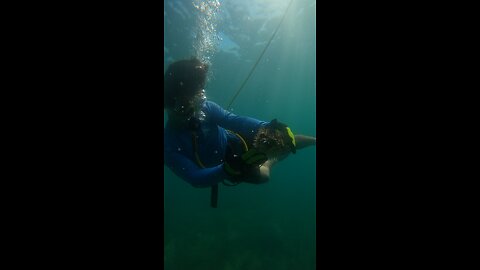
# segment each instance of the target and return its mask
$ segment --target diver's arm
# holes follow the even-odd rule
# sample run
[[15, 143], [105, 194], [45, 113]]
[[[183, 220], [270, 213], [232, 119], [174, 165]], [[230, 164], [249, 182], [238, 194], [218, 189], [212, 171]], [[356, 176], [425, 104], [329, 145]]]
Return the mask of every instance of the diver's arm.
[[269, 123], [251, 117], [241, 116], [236, 115], [224, 109], [215, 103], [213, 102], [208, 102], [209, 112], [212, 118], [212, 121], [216, 123], [220, 126], [226, 129], [231, 130], [240, 134], [247, 137], [247, 139], [251, 139], [258, 130], [261, 127]]
[[220, 182], [228, 177], [223, 168], [223, 164], [218, 165], [214, 167], [202, 169], [189, 159], [182, 155], [177, 153], [165, 153], [165, 164], [178, 176], [193, 186], [198, 188], [209, 187], [216, 184]]

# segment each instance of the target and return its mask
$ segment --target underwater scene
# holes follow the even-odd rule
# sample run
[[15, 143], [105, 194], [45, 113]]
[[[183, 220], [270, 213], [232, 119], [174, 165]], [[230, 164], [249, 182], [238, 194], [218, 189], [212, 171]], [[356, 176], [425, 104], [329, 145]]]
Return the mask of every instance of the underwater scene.
[[[276, 119], [288, 125], [294, 133], [316, 137], [316, 1], [308, 0], [164, 0], [164, 70], [175, 61], [197, 57], [210, 66], [205, 91], [207, 99], [238, 115], [247, 116], [267, 122]], [[217, 209], [210, 206], [210, 188], [196, 188], [173, 173], [168, 167], [164, 165], [164, 265], [166, 270], [307, 270], [316, 268], [316, 146], [302, 149], [282, 160], [272, 168], [269, 182], [261, 184], [242, 183], [234, 186], [219, 185]], [[164, 127], [168, 118], [164, 110]]]

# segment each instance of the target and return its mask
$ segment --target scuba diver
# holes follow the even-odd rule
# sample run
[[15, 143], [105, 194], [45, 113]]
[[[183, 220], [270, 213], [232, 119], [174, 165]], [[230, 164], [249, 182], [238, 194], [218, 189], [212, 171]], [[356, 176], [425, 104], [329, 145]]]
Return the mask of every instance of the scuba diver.
[[172, 63], [168, 68], [164, 76], [164, 108], [169, 116], [164, 132], [164, 162], [175, 174], [195, 187], [213, 187], [218, 187], [219, 182], [228, 185], [235, 185], [242, 182], [254, 184], [266, 183], [269, 179], [272, 166], [289, 155], [304, 147], [316, 145], [316, 138], [302, 135], [294, 135], [289, 127], [275, 119], [269, 122], [262, 121], [249, 117], [239, 116], [227, 111], [212, 101], [207, 100], [204, 89], [206, 84], [208, 65], [195, 58], [188, 60], [182, 60]]

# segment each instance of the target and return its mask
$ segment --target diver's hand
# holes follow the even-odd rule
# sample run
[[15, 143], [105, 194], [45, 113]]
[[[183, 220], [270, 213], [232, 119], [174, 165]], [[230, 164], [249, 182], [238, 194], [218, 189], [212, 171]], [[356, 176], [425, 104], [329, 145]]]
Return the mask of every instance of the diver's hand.
[[225, 171], [231, 178], [238, 179], [244, 176], [252, 175], [250, 174], [261, 165], [268, 160], [268, 159], [265, 153], [258, 152], [255, 148], [251, 149], [240, 156], [234, 154], [231, 148], [227, 146], [225, 161], [223, 167]]
[[278, 121], [277, 119], [273, 119], [271, 122], [266, 125], [266, 127], [273, 130], [277, 130], [281, 132], [283, 136], [283, 140], [285, 144], [285, 145], [289, 145], [291, 153], [296, 153], [296, 147], [295, 136], [287, 125]]

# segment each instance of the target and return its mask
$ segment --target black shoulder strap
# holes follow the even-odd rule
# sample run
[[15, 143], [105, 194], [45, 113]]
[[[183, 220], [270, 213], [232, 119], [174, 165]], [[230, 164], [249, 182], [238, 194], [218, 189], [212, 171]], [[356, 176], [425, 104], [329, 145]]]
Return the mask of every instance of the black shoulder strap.
[[[205, 168], [205, 167], [201, 161], [199, 156], [198, 154], [197, 137], [195, 132], [193, 130], [192, 135], [192, 141], [194, 153], [195, 158], [197, 163], [201, 168]], [[218, 184], [216, 184], [211, 187], [211, 207], [216, 208], [217, 208], [218, 196]]]

